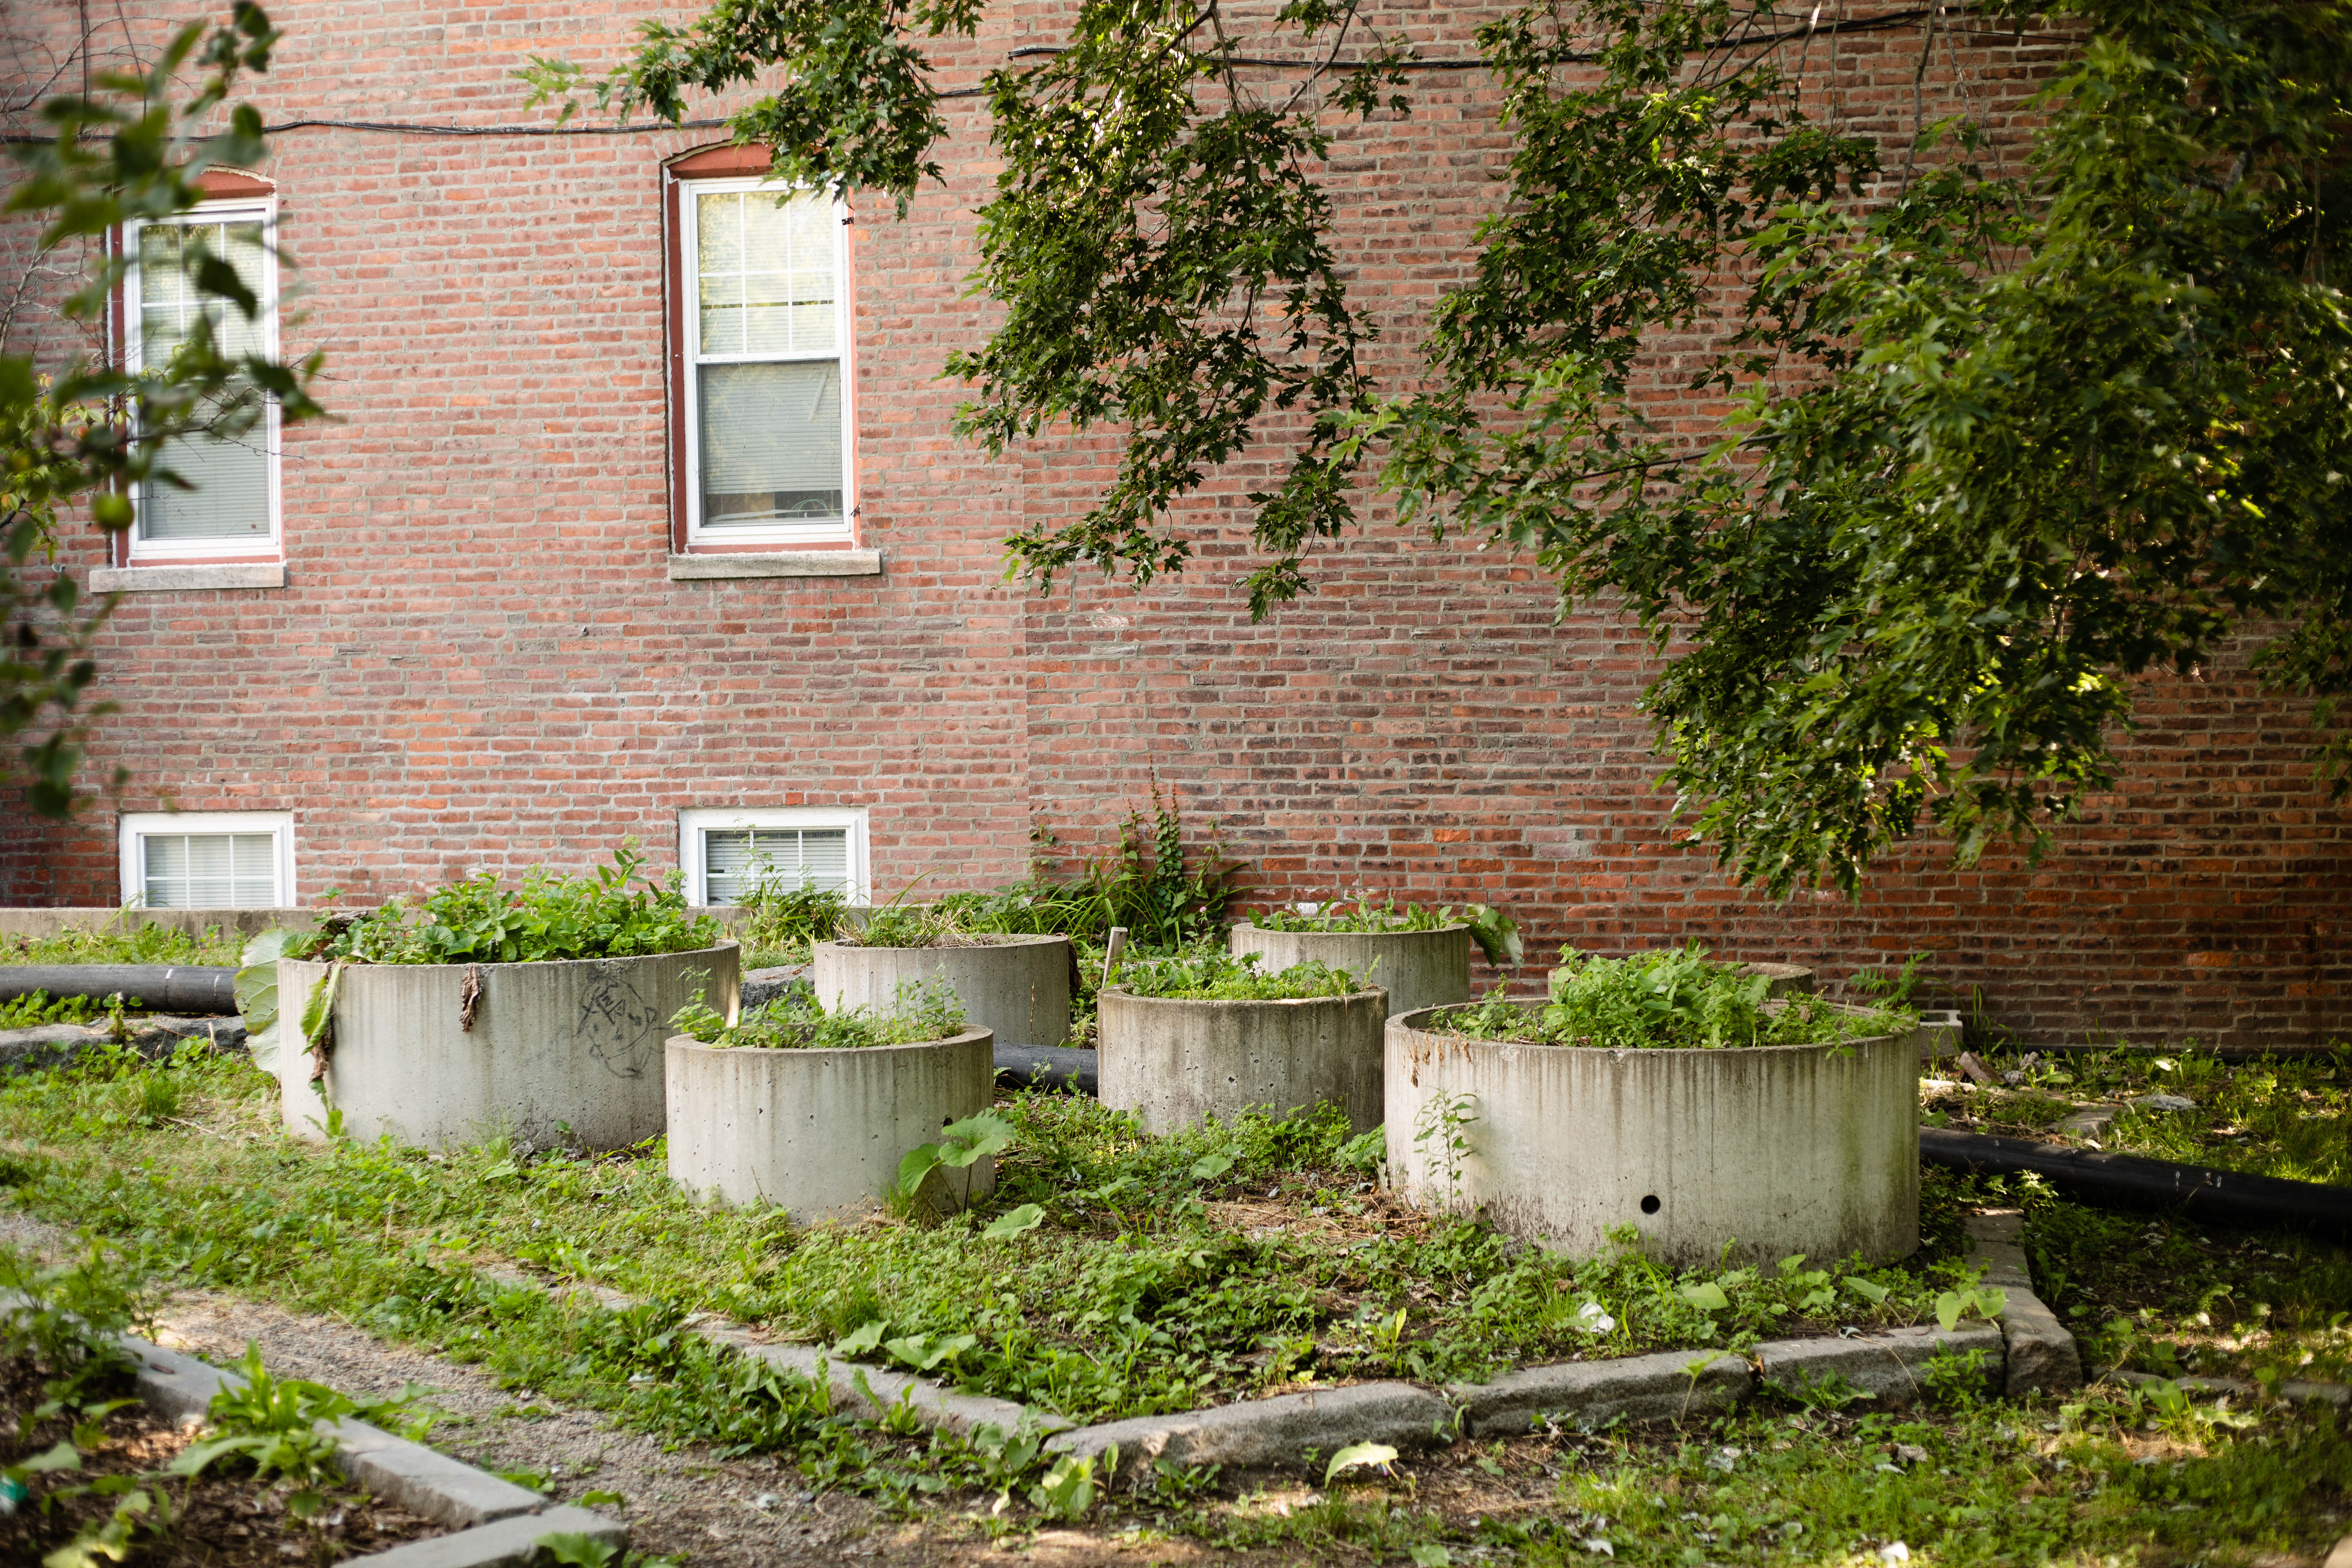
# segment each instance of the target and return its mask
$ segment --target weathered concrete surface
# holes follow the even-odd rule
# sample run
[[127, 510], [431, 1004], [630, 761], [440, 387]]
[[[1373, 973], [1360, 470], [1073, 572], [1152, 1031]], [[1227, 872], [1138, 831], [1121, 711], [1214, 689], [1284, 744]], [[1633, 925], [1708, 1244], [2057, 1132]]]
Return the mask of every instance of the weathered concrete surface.
[[1935, 1061], [1957, 1056], [1963, 1048], [1964, 1025], [1958, 1010], [1922, 1010], [1918, 1016], [1918, 1023], [1913, 1035], [1921, 1062]]
[[1115, 987], [1099, 993], [1097, 1068], [1100, 1100], [1108, 1106], [1139, 1113], [1147, 1131], [1160, 1134], [1193, 1125], [1211, 1116], [1230, 1121], [1253, 1106], [1281, 1114], [1328, 1102], [1342, 1106], [1359, 1134], [1380, 1124], [1382, 1112], [1381, 1026], [1388, 1012], [1385, 993], [1374, 987], [1345, 996], [1256, 1001], [1217, 1001], [1142, 997]]
[[809, 972], [809, 965], [784, 965], [745, 972], [740, 978], [740, 1007], [745, 1011], [774, 1000], [786, 994], [794, 981], [806, 978]]
[[1486, 1384], [1451, 1385], [1446, 1393], [1463, 1411], [1466, 1430], [1475, 1436], [1525, 1432], [1550, 1416], [1592, 1427], [1620, 1417], [1634, 1421], [1675, 1420], [1728, 1412], [1751, 1393], [1754, 1379], [1746, 1363], [1727, 1353], [1686, 1350], [1602, 1361], [1533, 1366], [1507, 1373]]
[[1047, 1449], [1096, 1458], [1116, 1444], [1122, 1467], [1164, 1458], [1181, 1466], [1244, 1468], [1300, 1465], [1310, 1447], [1326, 1459], [1342, 1447], [1370, 1440], [1405, 1450], [1447, 1441], [1454, 1428], [1454, 1412], [1445, 1401], [1412, 1384], [1376, 1383], [1278, 1397], [1184, 1414], [1139, 1417], [1086, 1427], [1050, 1438]]
[[1987, 1394], [1998, 1393], [2002, 1378], [2003, 1338], [1999, 1327], [1984, 1324], [1944, 1332], [1934, 1326], [1886, 1329], [1858, 1336], [1765, 1342], [1755, 1350], [1762, 1384], [1795, 1387], [1817, 1382], [1834, 1372], [1849, 1385], [1873, 1395], [1890, 1407], [1915, 1404], [1926, 1392], [1919, 1370], [1945, 1350], [1957, 1354], [1982, 1352]]
[[247, 937], [274, 927], [308, 931], [315, 929], [323, 910], [294, 908], [196, 909], [68, 907], [45, 909], [0, 908], [0, 941], [20, 937], [41, 941], [68, 930], [96, 931], [111, 927], [120, 931], [146, 926], [164, 927], [198, 935], [215, 928]]
[[[840, 1049], [766, 1049], [707, 1046], [682, 1036], [670, 1038], [666, 1047], [669, 1174], [690, 1191], [738, 1204], [765, 1203], [784, 1208], [796, 1224], [873, 1211], [895, 1184], [904, 1156], [937, 1138], [941, 1125], [985, 1110], [993, 1097], [994, 1053], [991, 1032], [975, 1028], [950, 1039], [909, 1045]], [[967, 1171], [937, 1172], [928, 1190], [938, 1204], [958, 1204], [992, 1190], [993, 1161], [984, 1158]]]
[[[546, 1147], [566, 1138], [594, 1149], [624, 1148], [661, 1133], [666, 1123], [662, 1049], [672, 1016], [696, 994], [724, 1014], [738, 1003], [740, 949], [730, 941], [712, 949], [631, 958], [481, 965], [350, 965], [341, 973], [335, 1009], [335, 1038], [322, 1096], [310, 1083], [310, 1047], [299, 1025], [313, 985], [327, 973], [325, 964], [284, 959], [279, 964], [280, 1047], [278, 1068], [284, 1123], [297, 1136], [321, 1140], [330, 1104], [342, 1111], [348, 1134], [366, 1142], [386, 1133], [406, 1146], [455, 1147], [510, 1134]], [[470, 1031], [462, 1026], [459, 993], [470, 969], [478, 969], [482, 991]]]
[[688, 1332], [828, 1387], [835, 1407], [869, 1419], [881, 1419], [890, 1409], [904, 1408], [924, 1424], [969, 1435], [986, 1425], [1011, 1434], [1026, 1418], [1038, 1431], [1049, 1433], [1070, 1429], [1074, 1424], [1061, 1416], [1035, 1412], [1011, 1401], [958, 1393], [929, 1378], [844, 1360], [813, 1345], [768, 1342], [740, 1325], [723, 1320], [688, 1324]]
[[[52, 1024], [0, 1031], [0, 1073], [65, 1065], [85, 1053], [103, 1049], [113, 1041], [109, 1026], [101, 1023], [93, 1025]], [[133, 1016], [128, 1020], [129, 1047], [152, 1060], [166, 1058], [184, 1044], [193, 1042], [226, 1051], [243, 1051], [247, 1045], [247, 1029], [237, 1018]]]
[[1262, 953], [1261, 973], [1273, 973], [1309, 960], [1349, 972], [1362, 984], [1381, 987], [1388, 994], [1390, 1016], [1430, 1006], [1468, 1002], [1473, 943], [1468, 926], [1457, 925], [1433, 931], [1381, 932], [1302, 932], [1263, 929], [1244, 921], [1230, 931], [1230, 950], [1234, 954]]
[[944, 981], [962, 1002], [970, 1027], [988, 1030], [1006, 1045], [1059, 1046], [1068, 1038], [1071, 951], [1066, 936], [992, 937], [980, 945], [918, 948], [867, 947], [836, 942], [815, 943], [811, 974], [819, 1000], [828, 1011], [848, 1006], [887, 1007], [895, 1001], [900, 984]]
[[357, 1560], [372, 1568], [526, 1568], [530, 1564], [547, 1561], [536, 1544], [549, 1534], [582, 1535], [612, 1546], [617, 1562], [628, 1538], [626, 1527], [602, 1515], [577, 1507], [557, 1506], [539, 1514], [505, 1520], [453, 1534], [407, 1543]]
[[[1426, 1012], [1389, 1020], [1386, 1028], [1386, 1113], [1391, 1183], [1410, 1200], [1428, 1208], [1481, 1209], [1507, 1233], [1577, 1256], [1601, 1255], [1612, 1226], [1635, 1226], [1650, 1257], [1680, 1268], [1712, 1264], [1728, 1246], [1738, 1261], [1769, 1263], [1791, 1254], [1888, 1261], [1917, 1249], [1916, 1056], [1907, 1034], [1828, 1046], [1674, 1050], [1581, 1048], [1488, 1041], [1425, 1031]], [[1438, 1101], [1454, 1107], [1469, 1150], [1450, 1176]]]
[[2022, 1214], [2012, 1209], [1969, 1215], [1964, 1226], [1975, 1247], [1975, 1257], [1984, 1267], [1983, 1282], [2003, 1289], [2007, 1302], [2000, 1319], [2006, 1348], [2004, 1394], [2014, 1399], [2037, 1392], [2063, 1392], [2080, 1387], [2084, 1380], [2081, 1354], [2075, 1339], [2033, 1292], [2028, 1259], [2021, 1246]]

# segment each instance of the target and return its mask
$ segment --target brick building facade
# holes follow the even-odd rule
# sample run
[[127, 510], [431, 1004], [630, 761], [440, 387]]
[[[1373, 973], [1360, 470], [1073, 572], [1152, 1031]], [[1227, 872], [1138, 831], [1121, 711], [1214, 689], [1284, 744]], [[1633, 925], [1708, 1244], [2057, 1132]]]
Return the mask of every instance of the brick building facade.
[[[1253, 463], [1222, 473], [1182, 517], [1199, 549], [1191, 573], [1141, 593], [1084, 577], [1048, 601], [1002, 581], [1000, 541], [1024, 521], [1083, 509], [1103, 475], [1101, 447], [1054, 443], [992, 463], [947, 433], [960, 389], [934, 378], [944, 353], [985, 333], [990, 310], [962, 292], [992, 166], [975, 100], [948, 100], [947, 186], [926, 188], [904, 222], [872, 202], [849, 225], [846, 356], [856, 520], [833, 576], [734, 576], [685, 535], [677, 488], [677, 282], [664, 212], [674, 161], [714, 142], [713, 130], [548, 133], [507, 73], [538, 53], [603, 66], [625, 47], [638, 4], [416, 7], [280, 0], [287, 41], [254, 100], [279, 132], [263, 175], [290, 272], [282, 341], [327, 354], [320, 395], [336, 419], [285, 432], [278, 474], [283, 585], [148, 587], [157, 565], [106, 562], [95, 530], [75, 531], [77, 562], [131, 584], [101, 650], [111, 700], [93, 769], [130, 768], [129, 793], [67, 827], [10, 811], [0, 835], [0, 900], [18, 904], [113, 903], [122, 889], [121, 812], [285, 813], [299, 897], [373, 901], [475, 868], [586, 864], [627, 834], [670, 864], [685, 811], [858, 811], [877, 888], [992, 886], [1024, 871], [1036, 829], [1094, 848], [1157, 778], [1201, 825], [1214, 817], [1264, 897], [1367, 887], [1431, 901], [1484, 899], [1512, 909], [1542, 954], [1699, 937], [1728, 952], [1815, 962], [1833, 975], [1927, 951], [1935, 977], [2031, 1040], [2112, 1037], [2307, 1046], [2352, 1033], [2352, 816], [2311, 779], [2302, 716], [2263, 699], [2238, 665], [2149, 689], [2121, 782], [2038, 868], [1999, 857], [1961, 873], [1929, 842], [1882, 867], [1858, 904], [1808, 895], [1784, 906], [1732, 888], [1674, 835], [1636, 696], [1649, 653], [1628, 622], [1595, 606], [1562, 620], [1529, 561], [1404, 533], [1371, 497], [1359, 535], [1316, 559], [1317, 594], [1254, 626], [1239, 587]], [[1381, 321], [1382, 370], [1402, 375], [1433, 300], [1458, 277], [1507, 146], [1479, 72], [1421, 74], [1412, 118], [1345, 130], [1330, 174], [1360, 303]], [[1921, 113], [1972, 112], [2015, 145], [2028, 98], [2064, 60], [2063, 41], [1947, 34], [1919, 72], [1919, 32], [1826, 38], [1805, 56], [1822, 105], [1896, 137]], [[967, 85], [1013, 46], [1055, 41], [1055, 5], [1004, 6], [982, 41], [947, 50], [943, 86]], [[1466, 57], [1480, 9], [1399, 8], [1378, 20], [1443, 59]], [[36, 0], [8, 22], [20, 68], [71, 54], [77, 7]], [[87, 40], [95, 58], [153, 48], [164, 22], [135, 6]]]

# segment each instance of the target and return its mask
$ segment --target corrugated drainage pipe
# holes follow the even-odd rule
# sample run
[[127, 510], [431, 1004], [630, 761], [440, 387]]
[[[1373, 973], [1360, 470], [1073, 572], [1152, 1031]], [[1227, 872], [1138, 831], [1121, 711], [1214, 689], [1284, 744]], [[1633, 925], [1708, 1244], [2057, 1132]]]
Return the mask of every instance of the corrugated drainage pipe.
[[177, 965], [0, 965], [0, 1001], [13, 1000], [40, 990], [54, 998], [83, 996], [101, 999], [118, 993], [141, 1002], [151, 1011], [184, 1016], [236, 1014], [234, 967]]
[[2235, 1173], [2111, 1152], [2069, 1148], [2030, 1141], [1922, 1127], [1919, 1135], [1922, 1160], [1977, 1173], [2035, 1173], [2067, 1195], [2104, 1205], [2177, 1210], [2199, 1220], [2252, 1226], [2288, 1225], [2338, 1237], [2352, 1236], [2352, 1188]]

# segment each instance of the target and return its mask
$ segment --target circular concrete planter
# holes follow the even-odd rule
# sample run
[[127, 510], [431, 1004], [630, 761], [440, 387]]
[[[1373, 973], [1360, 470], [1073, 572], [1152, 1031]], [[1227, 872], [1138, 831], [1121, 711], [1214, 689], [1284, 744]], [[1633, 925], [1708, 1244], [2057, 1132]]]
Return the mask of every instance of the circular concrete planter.
[[[834, 1049], [772, 1049], [709, 1046], [679, 1035], [666, 1043], [669, 1175], [692, 1192], [738, 1204], [763, 1203], [784, 1208], [795, 1224], [851, 1215], [878, 1207], [897, 1180], [900, 1163], [911, 1150], [936, 1140], [941, 1126], [988, 1108], [993, 1090], [993, 1042], [990, 1030], [974, 1029], [949, 1039], [898, 1046]], [[924, 1192], [939, 1207], [961, 1204], [967, 1191], [963, 1170], [936, 1173]], [[970, 1195], [976, 1197], [992, 1190], [992, 1158], [971, 1166]]]
[[1268, 930], [1245, 921], [1231, 929], [1230, 950], [1235, 955], [1256, 952], [1265, 956], [1261, 969], [1270, 973], [1311, 960], [1350, 973], [1359, 980], [1387, 991], [1391, 1016], [1431, 1006], [1469, 1001], [1473, 941], [1466, 924], [1429, 931], [1378, 932], [1313, 932]]
[[1023, 935], [990, 939], [977, 945], [910, 948], [864, 946], [828, 942], [814, 944], [811, 978], [819, 1001], [829, 1013], [855, 1006], [886, 1008], [895, 1001], [900, 983], [947, 982], [961, 1001], [971, 1027], [990, 1030], [999, 1041], [1014, 1046], [1058, 1046], [1067, 1039], [1070, 1027], [1070, 943], [1062, 935]]
[[1139, 1113], [1146, 1131], [1164, 1134], [1213, 1117], [1230, 1121], [1252, 1107], [1284, 1114], [1327, 1102], [1341, 1105], [1358, 1133], [1378, 1125], [1382, 1112], [1381, 1027], [1388, 1011], [1385, 993], [1377, 987], [1342, 996], [1256, 1001], [1141, 997], [1115, 987], [1099, 992], [1098, 1092], [1102, 1104]]
[[[1830, 1045], [1710, 1049], [1606, 1049], [1482, 1040], [1430, 1028], [1442, 1009], [1393, 1017], [1386, 1024], [1386, 1116], [1391, 1184], [1421, 1207], [1479, 1210], [1506, 1233], [1577, 1257], [1605, 1253], [1610, 1228], [1634, 1226], [1650, 1258], [1678, 1267], [1711, 1265], [1729, 1243], [1735, 1260], [1769, 1264], [1795, 1252], [1821, 1260], [1858, 1253], [1876, 1263], [1905, 1257], [1917, 1248], [1917, 1053], [1909, 1034]], [[1469, 1148], [1448, 1173], [1440, 1096], [1467, 1121], [1455, 1124]]]
[[[624, 1148], [662, 1132], [664, 1122], [662, 1050], [672, 1016], [699, 991], [709, 1006], [730, 1013], [738, 998], [740, 949], [731, 941], [707, 950], [627, 958], [467, 965], [348, 965], [338, 984], [333, 1045], [321, 1094], [310, 1083], [311, 1066], [299, 1020], [327, 964], [285, 959], [278, 964], [283, 1039], [278, 1062], [284, 1124], [298, 1136], [322, 1140], [330, 1106], [341, 1111], [347, 1134], [366, 1141], [387, 1133], [405, 1146], [458, 1147], [509, 1134], [545, 1147], [565, 1139], [595, 1149]], [[470, 1031], [460, 1024], [460, 991], [469, 969], [478, 968], [482, 988]]]

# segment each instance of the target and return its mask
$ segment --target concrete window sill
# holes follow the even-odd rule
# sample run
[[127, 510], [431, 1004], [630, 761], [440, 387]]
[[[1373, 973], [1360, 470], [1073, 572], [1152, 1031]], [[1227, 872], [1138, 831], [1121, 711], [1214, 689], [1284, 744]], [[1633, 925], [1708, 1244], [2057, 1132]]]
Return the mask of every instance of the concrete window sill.
[[879, 575], [883, 571], [882, 552], [874, 548], [840, 551], [797, 551], [669, 555], [667, 573], [670, 581], [695, 581], [722, 579], [822, 577]]
[[281, 589], [287, 584], [284, 563], [230, 563], [92, 568], [88, 586], [91, 593], [128, 592], [132, 593], [236, 589]]

